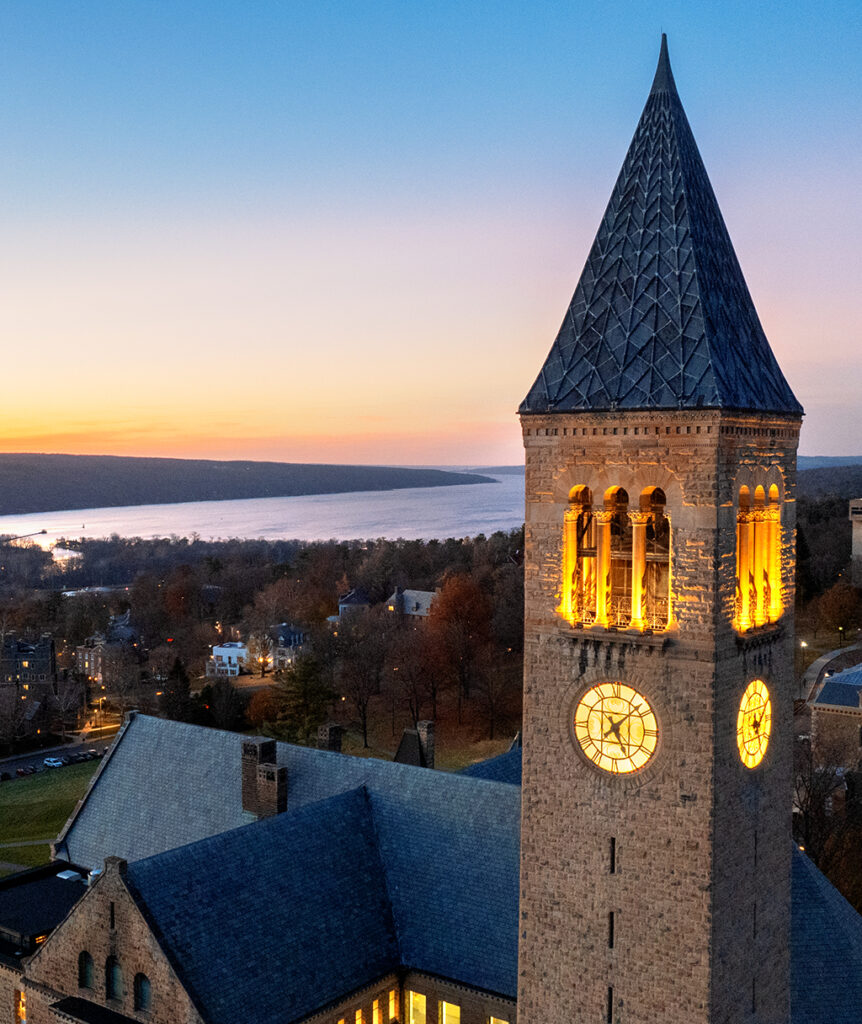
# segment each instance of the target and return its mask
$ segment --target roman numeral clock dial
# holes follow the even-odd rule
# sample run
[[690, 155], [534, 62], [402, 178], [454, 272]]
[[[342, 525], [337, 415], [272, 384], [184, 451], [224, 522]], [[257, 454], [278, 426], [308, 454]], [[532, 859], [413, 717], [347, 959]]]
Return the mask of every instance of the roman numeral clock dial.
[[658, 737], [658, 727], [656, 717], [646, 698], [636, 690], [622, 682], [605, 682], [593, 686], [579, 700], [574, 713], [574, 735], [584, 755], [601, 770], [615, 775], [632, 773], [642, 768], [655, 753]]

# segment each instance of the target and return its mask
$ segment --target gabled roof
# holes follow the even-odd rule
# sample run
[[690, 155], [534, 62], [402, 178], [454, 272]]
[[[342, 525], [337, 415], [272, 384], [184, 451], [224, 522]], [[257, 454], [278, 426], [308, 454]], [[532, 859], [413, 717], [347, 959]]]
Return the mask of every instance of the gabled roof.
[[663, 34], [659, 62], [652, 89], [563, 324], [536, 382], [519, 409], [521, 413], [568, 412], [586, 410], [708, 408], [799, 414], [803, 411], [778, 367], [760, 323], [676, 89]]
[[125, 880], [192, 996], [212, 1024], [233, 1024], [253, 1004], [259, 1024], [282, 1024], [303, 1018], [402, 967], [416, 969], [515, 999], [517, 983], [518, 831], [519, 790], [464, 780], [427, 771], [409, 769], [396, 787], [371, 784], [279, 816], [128, 865]]

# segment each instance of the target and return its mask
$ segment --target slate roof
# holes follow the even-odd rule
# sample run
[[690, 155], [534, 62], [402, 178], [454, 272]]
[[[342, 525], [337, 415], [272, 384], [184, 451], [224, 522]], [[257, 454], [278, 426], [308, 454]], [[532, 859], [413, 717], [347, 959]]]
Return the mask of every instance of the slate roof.
[[862, 666], [844, 670], [826, 679], [820, 691], [814, 701], [814, 705], [822, 705], [843, 706], [858, 709], [860, 708], [860, 691], [862, 691]]
[[806, 856], [795, 849], [792, 870], [791, 972], [792, 1024], [859, 1024], [862, 1009], [862, 918]]
[[259, 1024], [296, 1021], [404, 966], [515, 998], [517, 983], [518, 832], [519, 794], [516, 788], [472, 783], [429, 771], [411, 770], [394, 787], [371, 784], [280, 816], [128, 865], [125, 879], [206, 1020], [220, 1024], [239, 1020], [252, 1004]]
[[521, 749], [519, 746], [493, 758], [473, 764], [462, 770], [460, 774], [470, 777], [483, 779], [517, 785], [521, 785], [521, 768], [522, 764]]
[[711, 408], [802, 414], [802, 409], [783, 376], [765, 337], [675, 86], [664, 36], [653, 86], [565, 319], [537, 380], [519, 409], [521, 413], [567, 412], [585, 410]]

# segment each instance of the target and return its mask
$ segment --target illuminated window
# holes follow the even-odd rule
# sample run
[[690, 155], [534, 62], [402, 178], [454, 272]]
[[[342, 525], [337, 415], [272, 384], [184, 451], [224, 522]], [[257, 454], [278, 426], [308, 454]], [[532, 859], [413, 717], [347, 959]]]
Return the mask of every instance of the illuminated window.
[[147, 976], [142, 973], [137, 973], [134, 979], [134, 1009], [146, 1011], [151, 1008], [151, 985]]
[[460, 1024], [460, 1006], [442, 1000], [438, 1005], [438, 1024]]
[[[388, 1010], [389, 1020], [391, 1021], [397, 1018], [398, 1012], [397, 997], [397, 993], [395, 989], [389, 990], [388, 1005]], [[860, 745], [862, 745], [862, 741], [860, 741]]]
[[742, 632], [776, 622], [782, 614], [781, 581], [781, 502], [778, 486], [772, 485], [767, 492], [763, 486], [757, 486], [752, 493], [747, 486], [740, 487], [738, 498], [736, 570], [736, 602], [734, 624], [737, 630]]
[[29, 661], [25, 660], [22, 663], [23, 668], [29, 668]]
[[503, 1019], [492, 1016], [489, 1019], [489, 1024], [509, 1024], [509, 1022]]
[[372, 1024], [381, 1024], [380, 999], [374, 999], [372, 1006]]
[[94, 986], [94, 966], [92, 957], [88, 951], [83, 951], [79, 954], [78, 963], [78, 984], [80, 988], [92, 989]]
[[659, 487], [646, 488], [641, 494], [639, 506], [631, 509], [628, 492], [621, 487], [612, 487], [605, 492], [601, 506], [594, 509], [592, 494], [587, 486], [576, 486], [570, 491], [569, 504], [564, 516], [561, 602], [557, 610], [569, 623], [640, 629], [667, 629], [670, 618], [670, 523], [665, 513], [666, 497]]
[[409, 1024], [426, 1024], [426, 996], [420, 993], [410, 991], [407, 993], [408, 1009], [408, 1020]]
[[14, 1004], [15, 1014], [15, 1024], [26, 1024], [27, 1018], [26, 993], [23, 990], [15, 991], [15, 1000]]
[[362, 1008], [355, 1010], [355, 1024], [364, 1024], [364, 1018]]

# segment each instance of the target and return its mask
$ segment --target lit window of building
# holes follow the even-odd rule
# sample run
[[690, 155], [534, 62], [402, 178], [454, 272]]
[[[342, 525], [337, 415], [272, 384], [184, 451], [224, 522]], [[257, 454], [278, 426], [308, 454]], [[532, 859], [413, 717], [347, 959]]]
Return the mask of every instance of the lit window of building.
[[426, 1024], [426, 996], [420, 993], [410, 991], [407, 993], [408, 1011], [408, 1020], [409, 1024]]
[[446, 1001], [441, 1001], [438, 1005], [438, 1024], [460, 1024], [460, 1006]]

